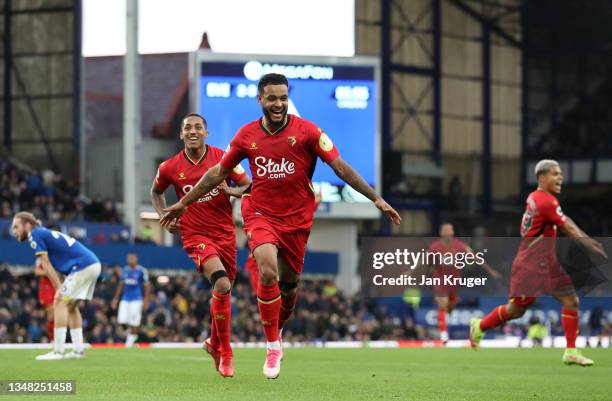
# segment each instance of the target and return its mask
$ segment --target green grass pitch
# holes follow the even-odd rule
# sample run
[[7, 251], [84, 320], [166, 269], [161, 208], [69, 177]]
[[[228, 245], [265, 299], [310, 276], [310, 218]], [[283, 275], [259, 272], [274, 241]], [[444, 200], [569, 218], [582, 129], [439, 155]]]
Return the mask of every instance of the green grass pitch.
[[[295, 400], [573, 400], [610, 400], [612, 396], [612, 349], [585, 350], [585, 354], [595, 360], [595, 367], [564, 366], [561, 362], [562, 349], [485, 349], [477, 352], [467, 349], [335, 349], [302, 348], [286, 350], [280, 377], [276, 380], [266, 380], [262, 374], [264, 349], [235, 349], [236, 377], [229, 379], [222, 378], [214, 370], [212, 362], [204, 352], [196, 349], [89, 349], [86, 360], [42, 361], [33, 360], [42, 350], [0, 350], [0, 380], [53, 379], [77, 380], [77, 396], [55, 395], [25, 396], [24, 400], [155, 400], [236, 400], [240, 401]], [[19, 397], [0, 396], [0, 399], [15, 399]]]

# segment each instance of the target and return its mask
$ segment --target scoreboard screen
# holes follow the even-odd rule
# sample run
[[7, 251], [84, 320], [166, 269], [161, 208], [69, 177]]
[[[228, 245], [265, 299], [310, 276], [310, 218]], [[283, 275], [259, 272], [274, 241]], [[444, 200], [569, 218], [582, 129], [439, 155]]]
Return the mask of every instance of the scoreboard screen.
[[[274, 72], [285, 74], [289, 81], [289, 113], [310, 120], [327, 133], [337, 147], [342, 157], [358, 171], [373, 188], [379, 189], [379, 94], [378, 85], [379, 65], [377, 59], [354, 57], [350, 58], [290, 57], [218, 54], [207, 51], [200, 51], [191, 56], [191, 80], [190, 101], [192, 110], [196, 110], [207, 119], [209, 134], [207, 143], [225, 149], [240, 127], [245, 124], [261, 117], [263, 113], [257, 101], [257, 83], [264, 74]], [[313, 179], [313, 185], [322, 195], [322, 204], [318, 211], [319, 216], [338, 217], [375, 218], [380, 215], [367, 199], [339, 179], [328, 165], [318, 159]], [[249, 173], [247, 163], [242, 164]]]

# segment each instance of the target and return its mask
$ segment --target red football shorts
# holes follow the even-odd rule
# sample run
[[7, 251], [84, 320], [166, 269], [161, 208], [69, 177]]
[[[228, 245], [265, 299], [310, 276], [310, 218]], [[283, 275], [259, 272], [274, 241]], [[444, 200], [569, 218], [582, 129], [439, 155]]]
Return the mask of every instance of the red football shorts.
[[202, 272], [203, 266], [206, 261], [214, 257], [218, 257], [223, 265], [230, 280], [235, 280], [237, 270], [236, 259], [236, 245], [235, 240], [221, 242], [217, 241], [212, 241], [209, 237], [201, 235], [192, 235], [187, 238], [183, 238], [183, 247], [193, 261], [196, 265], [199, 272]]
[[560, 295], [567, 291], [568, 295], [574, 293], [574, 289], [572, 281], [557, 260], [556, 256], [552, 255], [545, 257], [529, 257], [519, 254], [515, 259], [512, 266], [510, 289], [510, 301], [515, 304], [522, 307], [526, 307], [532, 304], [542, 294], [560, 293]]
[[439, 279], [442, 284], [433, 286], [433, 290], [434, 296], [439, 297], [448, 297], [451, 303], [455, 303], [458, 299], [459, 287], [461, 286], [456, 285], [444, 284], [444, 277], [447, 276], [458, 277], [459, 279], [462, 275], [462, 272], [456, 268], [443, 266], [444, 267], [439, 267], [433, 272], [432, 277], [435, 279]]
[[39, 300], [41, 305], [45, 306], [53, 305], [54, 302], [55, 290], [50, 280], [46, 277], [41, 277], [39, 284], [38, 295]]
[[285, 230], [277, 224], [273, 223], [263, 216], [252, 213], [247, 213], [245, 220], [245, 230], [251, 252], [261, 245], [268, 243], [274, 244], [278, 249], [278, 254], [290, 267], [297, 275], [302, 273], [308, 238], [309, 238], [310, 230], [301, 229], [296, 231], [289, 231]]

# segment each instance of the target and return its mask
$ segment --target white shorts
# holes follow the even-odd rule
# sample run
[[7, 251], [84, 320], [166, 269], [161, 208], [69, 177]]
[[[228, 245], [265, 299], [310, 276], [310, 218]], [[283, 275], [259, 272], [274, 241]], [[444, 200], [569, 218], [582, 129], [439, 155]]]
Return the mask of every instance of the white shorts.
[[118, 314], [118, 324], [126, 324], [133, 327], [137, 327], [140, 326], [142, 312], [143, 300], [127, 301], [122, 300], [119, 305]]
[[91, 300], [93, 296], [95, 286], [97, 279], [101, 272], [101, 263], [95, 263], [79, 271], [70, 273], [65, 279], [61, 287], [61, 293], [64, 300], [68, 301], [74, 299]]

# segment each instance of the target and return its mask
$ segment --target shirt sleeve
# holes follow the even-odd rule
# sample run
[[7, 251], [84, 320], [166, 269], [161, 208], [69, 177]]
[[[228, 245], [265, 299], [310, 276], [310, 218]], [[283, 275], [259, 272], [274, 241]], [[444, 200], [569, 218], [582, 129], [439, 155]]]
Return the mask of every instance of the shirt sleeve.
[[233, 182], [237, 184], [238, 183], [246, 177], [247, 175], [245, 170], [239, 162], [231, 171], [229, 177]]
[[339, 157], [339, 152], [335, 145], [326, 133], [320, 128], [313, 124], [310, 124], [307, 129], [309, 130], [309, 136], [311, 139], [311, 148], [318, 157], [326, 163], [330, 163], [334, 160]]
[[165, 191], [170, 184], [171, 183], [168, 177], [166, 161], [159, 166], [154, 180], [156, 188], [161, 191]]
[[226, 152], [220, 161], [220, 165], [224, 168], [229, 170], [233, 170], [240, 162], [240, 161], [246, 157], [246, 154], [243, 147], [241, 142], [242, 134], [243, 130], [240, 130], [233, 139], [228, 147]]
[[124, 283], [126, 278], [127, 272], [125, 267], [124, 267], [121, 272], [119, 279], [120, 282]]
[[31, 249], [32, 249], [36, 256], [43, 254], [47, 254], [48, 252], [46, 244], [44, 239], [44, 235], [38, 230], [32, 230], [29, 241]]
[[567, 222], [567, 218], [564, 214], [559, 203], [555, 198], [551, 200], [547, 199], [544, 200], [540, 209], [540, 212], [545, 221], [554, 224], [558, 227], [563, 226]]
[[144, 267], [142, 270], [143, 274], [142, 275], [142, 284], [145, 284], [149, 282], [149, 277], [148, 272]]

